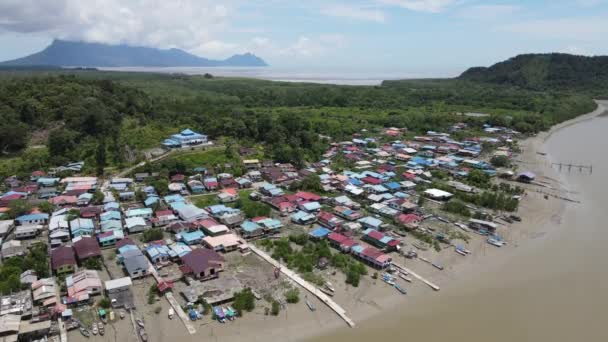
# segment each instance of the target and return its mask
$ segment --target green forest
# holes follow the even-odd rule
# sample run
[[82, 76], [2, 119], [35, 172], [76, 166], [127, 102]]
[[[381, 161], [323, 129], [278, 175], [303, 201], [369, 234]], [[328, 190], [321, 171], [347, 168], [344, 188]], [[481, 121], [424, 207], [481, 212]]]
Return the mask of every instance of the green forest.
[[[102, 174], [107, 167], [120, 167], [140, 161], [144, 150], [157, 147], [168, 135], [188, 127], [235, 146], [259, 146], [264, 156], [282, 162], [291, 162], [299, 166], [318, 159], [328, 145], [328, 140], [320, 135], [338, 139], [347, 138], [364, 128], [372, 131], [384, 127], [405, 127], [413, 134], [448, 128], [452, 123], [464, 121], [474, 128], [486, 123], [508, 126], [525, 133], [534, 133], [593, 109], [592, 93], [573, 86], [567, 90], [549, 83], [542, 89], [518, 86], [512, 82], [493, 82], [470, 71], [458, 79], [386, 81], [380, 86], [349, 86], [280, 82], [234, 78], [218, 78], [210, 75], [192, 76], [165, 74], [105, 72], [94, 70], [0, 70], [0, 176], [27, 173], [34, 169], [63, 164], [70, 161], [85, 160], [85, 172]], [[490, 113], [490, 117], [478, 118], [459, 115], [468, 111]]]

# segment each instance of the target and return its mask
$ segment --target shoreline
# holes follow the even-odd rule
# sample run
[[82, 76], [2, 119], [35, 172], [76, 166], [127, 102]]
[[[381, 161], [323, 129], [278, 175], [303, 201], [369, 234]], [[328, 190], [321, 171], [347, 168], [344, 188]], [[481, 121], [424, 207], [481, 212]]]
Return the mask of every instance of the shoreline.
[[[509, 242], [508, 247], [488, 249], [483, 241], [483, 246], [477, 246], [473, 249], [467, 246], [475, 254], [482, 254], [481, 257], [470, 256], [464, 261], [446, 268], [448, 272], [436, 277], [430, 277], [433, 281], [441, 277], [440, 284], [443, 289], [432, 298], [430, 294], [415, 295], [415, 298], [410, 297], [406, 308], [401, 300], [395, 301], [382, 312], [368, 316], [357, 322], [359, 326], [368, 325], [378, 325], [377, 321], [383, 313], [388, 316], [396, 309], [406, 311], [405, 315], [416, 315], [416, 310], [425, 311], [425, 303], [432, 301], [440, 301], [442, 296], [451, 296], [455, 289], [473, 292], [485, 289], [483, 284], [476, 288], [467, 287], [486, 271], [493, 268], [498, 268], [505, 263], [514, 255], [522, 251], [515, 249], [525, 249], [542, 248], [543, 243], [555, 227], [560, 225], [564, 218], [566, 212], [566, 208], [575, 204], [554, 198], [545, 199], [541, 194], [534, 191], [527, 191], [518, 211], [523, 220], [519, 223], [510, 224], [506, 237]], [[552, 168], [551, 163], [557, 157], [545, 152], [547, 142], [552, 135], [565, 128], [594, 118], [604, 113], [608, 108], [608, 101], [596, 101], [597, 105], [596, 109], [591, 112], [553, 126], [547, 131], [519, 141], [522, 152], [519, 156], [521, 163], [517, 163], [520, 169], [524, 168], [533, 172], [553, 191], [557, 194], [567, 193], [570, 186], [563, 175]], [[310, 341], [325, 341], [344, 340], [357, 336], [359, 332], [349, 331], [344, 328], [338, 328], [331, 331], [324, 329], [311, 336], [303, 337], [297, 340]], [[528, 190], [536, 187], [523, 185]], [[421, 267], [415, 265], [416, 272]]]

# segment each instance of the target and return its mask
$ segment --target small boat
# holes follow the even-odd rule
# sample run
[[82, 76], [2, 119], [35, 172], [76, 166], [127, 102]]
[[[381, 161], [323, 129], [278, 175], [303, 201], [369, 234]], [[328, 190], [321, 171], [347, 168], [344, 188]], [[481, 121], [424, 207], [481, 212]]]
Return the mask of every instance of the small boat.
[[105, 330], [104, 323], [103, 325], [102, 323], [98, 325], [99, 333], [102, 336], [106, 335], [105, 334]]
[[234, 318], [238, 317], [238, 313], [232, 306], [228, 306], [227, 308], [232, 314]]
[[137, 325], [142, 328], [146, 327], [145, 326], [144, 323], [142, 319], [137, 319], [135, 320]]
[[412, 250], [408, 251], [405, 255], [405, 257], [410, 259], [417, 258], [418, 255], [416, 251], [415, 250]]
[[402, 273], [401, 274], [400, 272], [399, 277], [402, 279], [406, 281], [411, 283], [412, 282], [412, 278], [409, 277]]
[[332, 284], [333, 283], [327, 282], [326, 281], [325, 286], [329, 291], [334, 292], [335, 292], [335, 289]]
[[223, 311], [220, 307], [214, 307], [213, 310], [217, 320], [221, 323], [224, 323], [226, 320], [225, 315]]
[[395, 283], [392, 276], [390, 274], [384, 273], [382, 277], [382, 280], [388, 284], [394, 287]]
[[171, 306], [171, 308], [169, 308], [168, 314], [168, 318], [171, 319], [173, 318], [174, 314], [174, 310]]
[[424, 251], [428, 250], [428, 245], [422, 242], [415, 242], [411, 245], [418, 249]]
[[90, 337], [90, 331], [83, 327], [80, 327], [80, 333], [84, 336], [88, 338]]
[[430, 263], [430, 260], [429, 260], [422, 256], [419, 256], [419, 258], [420, 260], [425, 262]]
[[333, 297], [334, 293], [333, 292], [329, 290], [324, 287], [318, 287], [319, 290], [325, 294], [331, 297]]
[[394, 287], [401, 293], [405, 295], [406, 293], [407, 295], [407, 291], [399, 285], [397, 284], [395, 284]]
[[192, 308], [188, 309], [188, 315], [190, 319], [190, 320], [194, 321], [198, 319], [198, 315], [197, 311]]
[[455, 250], [455, 252], [463, 256], [466, 256], [467, 254], [462, 248], [458, 247], [456, 247]]
[[92, 325], [91, 331], [93, 335], [97, 335], [98, 331], [98, 329], [97, 322], [93, 322]]
[[432, 262], [434, 263], [431, 263], [432, 266], [440, 270], [442, 270], [445, 268], [441, 265], [439, 264]]
[[313, 303], [309, 301], [308, 297], [306, 297], [306, 301], [305, 299], [306, 304], [308, 307], [310, 311], [315, 311], [316, 309], [316, 308]]
[[121, 310], [119, 313], [119, 317], [122, 319], [126, 318], [125, 317], [125, 312]]
[[140, 329], [139, 327], [138, 333], [140, 337], [143, 342], [147, 342], [148, 338], [148, 336], [144, 328], [142, 326]]
[[493, 237], [487, 239], [487, 243], [488, 243], [494, 246], [498, 247], [502, 247], [504, 244], [504, 242], [495, 238], [491, 238]]
[[233, 312], [227, 308], [222, 308], [222, 309], [225, 314], [227, 319], [231, 321], [233, 321], [235, 318], [235, 312]]
[[109, 314], [109, 319], [110, 321], [114, 321], [115, 317], [115, 315], [114, 311], [110, 311]]

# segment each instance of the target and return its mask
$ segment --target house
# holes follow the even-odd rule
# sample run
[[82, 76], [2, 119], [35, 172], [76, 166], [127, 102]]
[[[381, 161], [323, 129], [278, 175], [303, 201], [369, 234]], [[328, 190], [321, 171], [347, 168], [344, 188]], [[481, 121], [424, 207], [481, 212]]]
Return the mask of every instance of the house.
[[111, 301], [112, 308], [121, 308], [119, 307], [131, 308], [133, 305], [133, 296], [130, 290], [132, 285], [132, 281], [130, 277], [124, 277], [110, 280], [104, 282], [104, 286], [107, 294]]
[[191, 222], [202, 219], [208, 217], [207, 213], [202, 209], [192, 204], [186, 204], [176, 210], [178, 217], [182, 220], [187, 222]]
[[41, 199], [49, 199], [54, 197], [58, 195], [58, 192], [56, 188], [54, 187], [49, 187], [47, 188], [42, 188], [37, 191], [38, 198]]
[[105, 233], [105, 232], [117, 230], [121, 230], [123, 229], [122, 222], [121, 220], [108, 220], [106, 221], [101, 221], [100, 226], [101, 232]]
[[56, 206], [62, 206], [60, 207], [75, 205], [77, 202], [77, 196], [61, 195], [52, 198], [48, 200], [48, 202]]
[[200, 244], [205, 236], [200, 230], [195, 230], [191, 232], [185, 232], [177, 234], [175, 238], [187, 245], [191, 245]]
[[357, 241], [344, 235], [335, 232], [331, 232], [327, 237], [327, 239], [332, 246], [338, 249], [342, 252], [347, 253], [351, 251], [352, 247], [358, 245]]
[[75, 254], [74, 249], [70, 246], [63, 246], [56, 248], [51, 251], [51, 267], [53, 271], [57, 274], [62, 274], [71, 273], [75, 271], [77, 267], [77, 263]]
[[73, 304], [77, 304], [90, 301], [91, 297], [102, 294], [103, 289], [102, 282], [97, 271], [93, 270], [81, 270], [65, 278], [67, 292], [67, 296], [63, 298], [63, 304], [68, 305]]
[[168, 139], [164, 140], [162, 144], [163, 146], [168, 148], [183, 147], [191, 145], [195, 145], [207, 143], [208, 139], [207, 135], [202, 134], [194, 131], [190, 129], [184, 129], [179, 133], [171, 135]]
[[99, 244], [102, 248], [114, 246], [117, 242], [118, 241], [124, 238], [124, 234], [122, 230], [120, 229], [116, 229], [114, 230], [110, 230], [100, 234], [97, 237]]
[[260, 187], [260, 191], [265, 195], [272, 197], [274, 197], [283, 196], [284, 194], [283, 190], [279, 188], [276, 185], [272, 184], [266, 183]]
[[[208, 225], [206, 221], [201, 227], [207, 236], [216, 236], [225, 234], [229, 232], [229, 228], [225, 225], [216, 223], [214, 224]], [[214, 222], [216, 222], [213, 220], [209, 220]]]
[[217, 178], [213, 177], [208, 177], [203, 180], [203, 183], [205, 187], [208, 191], [212, 191], [216, 190], [219, 186], [219, 182], [218, 182]]
[[151, 220], [153, 225], [153, 226], [157, 227], [169, 225], [178, 220], [178, 219], [173, 213], [171, 210], [160, 210], [155, 213], [156, 217]]
[[276, 219], [269, 218], [263, 217], [258, 217], [251, 220], [261, 226], [266, 234], [272, 234], [278, 232], [283, 226], [282, 222], [280, 220]]
[[316, 227], [318, 228], [314, 228], [309, 234], [309, 235], [312, 239], [321, 240], [326, 238], [331, 232], [332, 231], [324, 227]]
[[426, 196], [432, 199], [440, 201], [446, 201], [453, 197], [453, 194], [450, 193], [442, 190], [433, 188], [434, 189], [428, 189], [424, 191], [425, 196]]
[[44, 278], [36, 281], [31, 285], [32, 293], [32, 300], [35, 305], [49, 306], [53, 306], [57, 303], [56, 298], [56, 286], [54, 278]]
[[102, 222], [115, 220], [113, 221], [120, 221], [122, 220], [122, 216], [120, 212], [118, 211], [108, 211], [101, 214], [100, 215], [100, 221]]
[[120, 211], [120, 204], [117, 202], [115, 202], [111, 201], [113, 202], [108, 202], [104, 204], [104, 211], [108, 212], [111, 211]]
[[220, 222], [229, 227], [235, 227], [239, 225], [243, 222], [245, 218], [244, 213], [237, 209], [228, 212], [216, 217], [218, 218]]
[[27, 254], [27, 250], [25, 246], [23, 246], [20, 240], [10, 240], [3, 243], [1, 248], [2, 258], [4, 260], [15, 257], [23, 256]]
[[363, 233], [362, 240], [367, 242], [378, 248], [389, 251], [393, 251], [399, 249], [400, 243], [402, 242], [378, 231], [370, 228], [367, 228]]
[[93, 198], [93, 194], [89, 193], [82, 193], [84, 194], [80, 194], [77, 198], [77, 205], [80, 206], [86, 206], [90, 203]]
[[153, 207], [157, 204], [159, 203], [160, 199], [157, 195], [149, 195], [144, 201], [144, 203], [145, 207], [149, 208]]
[[147, 229], [148, 225], [145, 220], [141, 217], [132, 217], [125, 219], [125, 227], [129, 234], [131, 234], [141, 232]]
[[187, 184], [193, 194], [197, 194], [202, 193], [205, 191], [205, 186], [201, 181], [197, 180], [189, 180]]
[[276, 197], [271, 199], [269, 203], [272, 207], [279, 211], [282, 215], [285, 215], [295, 211], [297, 209], [297, 205], [294, 203], [290, 201], [284, 196], [279, 196], [281, 197]]
[[37, 237], [42, 231], [44, 226], [40, 225], [22, 225], [17, 227], [14, 231], [14, 238], [17, 239], [29, 239]]
[[49, 218], [49, 214], [43, 213], [33, 213], [31, 214], [23, 215], [16, 218], [15, 221], [20, 225], [39, 225], [39, 224], [43, 225], [48, 223]]
[[71, 233], [74, 238], [81, 236], [92, 236], [95, 228], [93, 220], [89, 219], [82, 218], [78, 218], [70, 221], [70, 229]]
[[369, 216], [361, 218], [356, 222], [359, 222], [365, 229], [370, 228], [372, 229], [379, 230], [385, 226], [385, 224], [379, 219]]
[[73, 248], [76, 255], [77, 260], [81, 263], [88, 259], [92, 258], [101, 257], [101, 250], [98, 243], [96, 239], [91, 237], [84, 236], [76, 239], [73, 243]]
[[297, 224], [305, 225], [310, 224], [316, 221], [316, 216], [312, 214], [308, 213], [304, 211], [299, 211], [291, 215], [291, 221]]
[[257, 223], [252, 221], [246, 220], [240, 226], [241, 235], [245, 238], [253, 238], [258, 237], [264, 235], [264, 231], [262, 227], [258, 224]]
[[215, 251], [229, 252], [237, 249], [241, 245], [245, 243], [239, 239], [234, 233], [228, 233], [230, 234], [225, 234], [217, 236], [209, 236], [205, 237], [202, 241], [204, 245], [211, 249]]
[[89, 207], [80, 208], [80, 217], [85, 218], [96, 218], [100, 216], [103, 212], [103, 207], [101, 206], [87, 206]]
[[242, 161], [246, 169], [249, 170], [256, 170], [260, 168], [261, 166], [261, 164], [259, 160], [257, 159], [247, 159]]
[[360, 245], [356, 245], [351, 248], [351, 254], [360, 260], [369, 265], [375, 268], [380, 269], [384, 269], [389, 267], [393, 259], [388, 255], [383, 253], [377, 249], [373, 247], [365, 247]]
[[336, 217], [336, 216], [329, 212], [321, 211], [317, 216], [317, 222], [322, 225], [332, 230], [335, 230], [340, 228], [343, 222], [343, 221]]
[[310, 213], [315, 213], [321, 209], [321, 206], [319, 202], [313, 202], [303, 201], [298, 203], [298, 208], [303, 211]]
[[157, 244], [153, 243], [145, 249], [145, 253], [147, 254], [149, 259], [155, 264], [169, 261], [171, 257], [171, 251], [169, 247], [163, 244]]
[[239, 199], [239, 195], [236, 189], [232, 188], [226, 188], [221, 190], [219, 194], [217, 196], [218, 200], [222, 203], [228, 203], [237, 201]]
[[321, 196], [308, 192], [300, 191], [295, 194], [295, 195], [299, 200], [300, 201], [315, 201], [317, 202], [321, 200]]
[[223, 270], [225, 261], [223, 257], [213, 250], [205, 248], [198, 248], [187, 254], [181, 258], [183, 264], [181, 269], [184, 274], [192, 276], [196, 279], [201, 280], [205, 280], [215, 278], [219, 276], [219, 272]]
[[349, 221], [354, 221], [359, 219], [363, 216], [362, 215], [359, 211], [354, 210], [348, 207], [342, 206], [336, 206], [333, 211], [338, 216]]
[[144, 219], [151, 219], [153, 215], [153, 210], [150, 208], [133, 208], [135, 209], [130, 209], [125, 213], [126, 218], [140, 217]]
[[196, 229], [192, 222], [187, 222], [177, 221], [170, 224], [166, 227], [166, 230], [171, 232], [175, 234], [178, 234], [184, 232], [190, 231]]
[[238, 184], [238, 186], [240, 189], [251, 188], [252, 186], [253, 185], [251, 180], [247, 178], [241, 177], [237, 178], [235, 180]]
[[148, 261], [140, 249], [136, 248], [128, 250], [123, 253], [121, 253], [122, 261], [129, 276], [133, 279], [141, 278], [146, 276], [150, 267]]
[[0, 220], [0, 239], [4, 240], [11, 233], [14, 228], [14, 220]]
[[409, 229], [414, 229], [418, 228], [419, 223], [422, 222], [422, 218], [420, 216], [413, 214], [402, 214], [397, 217], [398, 221], [404, 226]]

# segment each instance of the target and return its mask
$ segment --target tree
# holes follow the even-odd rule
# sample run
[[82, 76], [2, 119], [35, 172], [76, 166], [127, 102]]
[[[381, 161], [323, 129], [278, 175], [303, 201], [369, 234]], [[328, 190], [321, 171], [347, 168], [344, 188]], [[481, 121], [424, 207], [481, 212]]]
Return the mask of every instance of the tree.
[[28, 213], [30, 212], [32, 208], [31, 206], [27, 201], [23, 200], [17, 200], [9, 202], [8, 206], [10, 210], [10, 217], [15, 218]]
[[43, 212], [49, 214], [53, 213], [54, 207], [50, 202], [46, 201], [42, 202], [43, 203], [38, 204], [38, 209]]
[[495, 167], [509, 167], [510, 163], [509, 157], [500, 155], [501, 156], [493, 156], [490, 161], [491, 164]]
[[97, 190], [98, 191], [95, 191], [93, 195], [92, 202], [97, 205], [99, 205], [103, 203], [105, 197], [103, 193], [101, 191]]
[[95, 156], [96, 164], [96, 172], [99, 176], [103, 175], [105, 166], [106, 166], [106, 151], [105, 140], [101, 139], [98, 144]]
[[109, 298], [105, 297], [103, 297], [97, 302], [98, 306], [102, 308], [107, 309], [111, 307], [111, 302]]
[[147, 242], [161, 240], [163, 239], [163, 230], [160, 228], [152, 228], [144, 231], [142, 235], [141, 239], [143, 242]]
[[318, 175], [313, 173], [313, 174], [308, 175], [302, 179], [301, 183], [301, 189], [308, 191], [315, 192], [322, 192], [323, 188], [321, 183], [320, 178]]
[[299, 291], [297, 288], [293, 288], [289, 290], [285, 293], [285, 295], [286, 301], [289, 303], [294, 304], [299, 302]]
[[237, 312], [240, 317], [243, 311], [252, 312], [255, 307], [255, 296], [250, 288], [247, 288], [239, 292], [235, 293], [234, 298], [234, 302], [233, 306]]
[[85, 260], [83, 264], [86, 269], [99, 270], [103, 269], [102, 268], [102, 263], [100, 259], [101, 258], [94, 257], [93, 258], [89, 258]]

